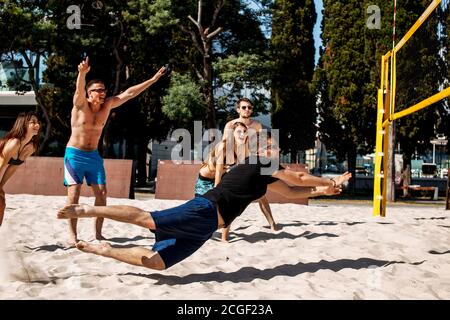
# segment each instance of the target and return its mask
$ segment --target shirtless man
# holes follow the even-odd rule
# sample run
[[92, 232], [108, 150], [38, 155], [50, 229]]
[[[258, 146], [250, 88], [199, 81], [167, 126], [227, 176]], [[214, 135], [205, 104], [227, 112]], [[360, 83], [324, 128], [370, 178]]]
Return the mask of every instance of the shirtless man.
[[252, 119], [251, 116], [253, 112], [253, 105], [249, 99], [244, 97], [239, 99], [236, 104], [236, 109], [239, 115], [239, 118], [229, 121], [225, 126], [225, 130], [230, 129], [232, 124], [236, 122], [241, 122], [246, 125], [248, 129], [252, 129], [258, 132], [262, 130], [262, 126], [260, 122]]
[[[102, 159], [97, 150], [99, 140], [111, 110], [118, 107], [129, 100], [137, 96], [156, 82], [165, 72], [164, 66], [150, 79], [129, 88], [118, 95], [106, 98], [106, 91], [104, 82], [100, 80], [92, 80], [86, 85], [85, 78], [90, 69], [88, 57], [78, 65], [78, 74], [71, 115], [71, 135], [66, 148], [64, 159], [64, 183], [68, 188], [67, 204], [78, 204], [82, 184], [85, 177], [88, 185], [92, 187], [95, 198], [95, 206], [106, 206], [106, 177]], [[70, 245], [74, 245], [78, 241], [77, 234], [77, 219], [70, 219]], [[95, 224], [95, 238], [99, 240], [103, 239], [102, 232], [103, 218], [97, 218]]]
[[[248, 130], [248, 134], [250, 141], [250, 146], [254, 145], [254, 141], [255, 133], [262, 131], [262, 126], [260, 122], [251, 118], [253, 111], [253, 105], [249, 99], [245, 97], [238, 99], [236, 105], [236, 109], [239, 115], [239, 118], [229, 121], [225, 126], [224, 131], [224, 135], [227, 134], [227, 130], [231, 130], [234, 123], [238, 122], [242, 122], [247, 126]], [[272, 213], [269, 202], [265, 195], [258, 200], [258, 203], [261, 210], [270, 224], [271, 230], [276, 231], [280, 230], [273, 218]], [[222, 230], [222, 241], [227, 242], [228, 240], [230, 229], [230, 225]]]

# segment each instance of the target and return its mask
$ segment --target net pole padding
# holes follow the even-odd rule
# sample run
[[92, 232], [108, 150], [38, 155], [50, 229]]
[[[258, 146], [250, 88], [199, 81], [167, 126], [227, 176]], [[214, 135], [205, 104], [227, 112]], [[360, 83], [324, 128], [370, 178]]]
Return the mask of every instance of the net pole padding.
[[[384, 115], [383, 100], [383, 89], [379, 89], [378, 92], [377, 115], [377, 124], [376, 122], [377, 129], [376, 140], [375, 159], [374, 182], [373, 216], [380, 216], [381, 212], [381, 202], [382, 198], [381, 189], [381, 164], [383, 156], [382, 152], [383, 146], [382, 147], [383, 140], [383, 136], [384, 132], [381, 127], [382, 121]], [[384, 61], [382, 64], [382, 75], [384, 71]]]
[[[385, 75], [384, 84], [384, 88], [382, 89], [386, 88], [386, 100], [384, 106], [390, 105], [391, 101], [392, 103], [390, 92], [392, 91], [388, 88], [390, 87], [389, 82], [390, 84], [389, 80], [391, 73], [392, 73], [390, 68], [389, 70], [389, 65], [393, 66], [391, 62], [393, 57], [392, 51], [387, 52], [383, 57], [385, 62], [385, 69], [384, 73]], [[390, 110], [390, 108], [384, 108], [385, 111], [384, 116], [382, 120], [382, 128], [385, 129], [390, 122], [391, 121], [388, 110]]]
[[389, 119], [392, 121], [393, 121], [393, 115], [395, 112], [395, 107], [396, 87], [396, 54], [394, 51], [391, 58], [393, 61], [393, 67], [391, 71], [393, 75], [392, 80], [392, 84], [391, 82], [392, 87], [391, 94], [392, 99], [390, 107]]
[[[389, 131], [390, 129], [388, 125], [383, 127], [382, 152], [383, 156], [382, 159], [383, 175], [382, 173], [383, 180], [381, 186], [381, 205], [380, 216], [385, 218], [386, 212], [386, 207], [387, 199], [386, 195], [387, 191], [387, 182], [389, 159]], [[383, 108], [383, 114], [382, 120], [386, 123], [390, 123], [389, 117], [390, 113], [390, 104], [392, 100], [391, 98], [392, 94], [390, 89], [391, 85], [389, 82], [390, 77], [388, 75], [385, 80], [386, 93]], [[386, 68], [388, 69], [391, 64], [387, 61]], [[389, 72], [389, 74], [392, 74], [392, 70], [387, 70], [384, 72]], [[392, 54], [389, 59], [391, 61], [393, 58]]]
[[388, 91], [389, 67], [389, 63], [391, 55], [391, 50], [387, 54], [381, 57], [380, 89], [378, 89], [377, 102], [377, 114], [376, 125], [377, 129], [376, 134], [375, 162], [374, 179], [373, 210], [373, 216], [380, 216], [382, 210], [381, 205], [383, 196], [381, 192], [381, 165], [383, 157], [383, 138], [384, 132], [382, 125], [385, 113], [384, 108], [384, 94], [386, 88], [386, 94], [387, 104], [389, 100], [388, 97], [389, 89]]
[[385, 86], [387, 82], [386, 76], [387, 78], [389, 73], [387, 72], [388, 68], [388, 62], [390, 61], [389, 59], [391, 56], [391, 51], [390, 51], [386, 53], [386, 54], [382, 56], [381, 61], [380, 88], [381, 89], [383, 90], [383, 95], [384, 93]]
[[[394, 124], [392, 121], [392, 114], [394, 113], [396, 92], [396, 53], [395, 49], [396, 43], [396, 16], [397, 0], [394, 0], [393, 30], [392, 35], [392, 53], [390, 59], [391, 68], [390, 69], [390, 90], [388, 103], [386, 103], [385, 109], [385, 121], [383, 124], [384, 134], [383, 141], [383, 183], [380, 216], [385, 217], [386, 212], [387, 192], [391, 186], [392, 188], [391, 182], [386, 179], [390, 176], [393, 169], [391, 162], [391, 149], [390, 147], [391, 143], [390, 139], [395, 137], [390, 137], [390, 130], [394, 130]], [[388, 197], [391, 197], [390, 193]]]
[[442, 1], [443, 0], [433, 0], [433, 1], [422, 14], [414, 24], [408, 31], [405, 35], [397, 44], [393, 50], [394, 52], [398, 52], [409, 39], [415, 32], [423, 23], [437, 7]]
[[388, 88], [389, 78], [389, 71], [388, 73], [389, 67], [389, 62], [392, 55], [390, 51], [385, 57], [385, 74], [384, 85], [386, 89]]
[[389, 131], [390, 129], [388, 125], [384, 130], [383, 141], [383, 175], [382, 188], [381, 192], [382, 194], [381, 205], [381, 209], [380, 216], [385, 218], [386, 214], [387, 198], [386, 194], [388, 189], [388, 179], [389, 157]]
[[432, 96], [406, 109], [399, 112], [393, 114], [392, 118], [395, 120], [401, 118], [417, 111], [425, 108], [449, 96], [450, 96], [450, 87], [447, 87], [447, 88]]

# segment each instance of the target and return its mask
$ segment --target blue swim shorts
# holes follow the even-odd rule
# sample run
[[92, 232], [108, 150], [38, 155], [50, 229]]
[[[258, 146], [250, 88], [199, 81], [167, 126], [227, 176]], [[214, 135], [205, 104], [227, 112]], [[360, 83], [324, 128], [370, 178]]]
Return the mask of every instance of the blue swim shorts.
[[205, 194], [205, 193], [213, 188], [214, 188], [214, 179], [212, 179], [206, 178], [200, 175], [199, 175], [195, 185], [195, 189], [194, 191], [196, 196]]
[[91, 151], [84, 151], [77, 148], [68, 146], [65, 151], [64, 162], [64, 185], [67, 186], [81, 184], [83, 183], [83, 179], [86, 178], [86, 183], [89, 185], [93, 184], [102, 185], [106, 185], [106, 178], [103, 160], [97, 150]]
[[196, 251], [210, 238], [217, 229], [218, 222], [216, 206], [208, 199], [201, 197], [197, 197], [179, 206], [164, 210], [151, 212], [150, 214], [154, 221], [156, 226], [155, 235], [156, 241], [152, 249], [158, 252], [165, 264], [166, 269], [190, 256]]

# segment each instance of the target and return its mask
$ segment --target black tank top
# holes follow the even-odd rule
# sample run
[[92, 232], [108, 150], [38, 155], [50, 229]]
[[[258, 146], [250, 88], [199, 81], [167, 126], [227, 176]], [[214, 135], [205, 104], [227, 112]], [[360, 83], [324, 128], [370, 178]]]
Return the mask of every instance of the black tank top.
[[272, 183], [278, 180], [270, 175], [274, 172], [284, 168], [278, 165], [274, 167], [268, 158], [251, 156], [253, 157], [246, 158], [244, 163], [232, 167], [229, 172], [224, 174], [219, 184], [214, 188], [205, 193], [202, 197], [207, 198], [218, 206], [221, 215], [227, 227], [237, 216], [239, 216], [251, 202], [260, 198], [266, 193], [268, 184]]

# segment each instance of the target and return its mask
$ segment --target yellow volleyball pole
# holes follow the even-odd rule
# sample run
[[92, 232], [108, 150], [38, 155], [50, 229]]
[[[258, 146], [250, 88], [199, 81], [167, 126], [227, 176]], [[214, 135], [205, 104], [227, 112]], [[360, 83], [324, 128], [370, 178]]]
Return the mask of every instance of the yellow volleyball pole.
[[423, 23], [436, 8], [441, 2], [443, 0], [434, 0], [427, 8], [418, 19], [405, 35], [397, 44], [393, 50], [394, 52], [398, 52], [400, 49], [409, 39], [415, 32]]
[[391, 55], [389, 51], [386, 55], [382, 56], [381, 61], [381, 76], [380, 87], [378, 90], [377, 102], [376, 139], [375, 157], [374, 180], [373, 208], [373, 216], [380, 216], [382, 210], [382, 206], [381, 201], [383, 197], [381, 190], [381, 165], [383, 157], [383, 141], [384, 131], [382, 126], [383, 118], [385, 113], [383, 99], [384, 101], [384, 91], [387, 86], [388, 68], [388, 64], [387, 62]]
[[399, 112], [395, 113], [392, 115], [392, 119], [395, 120], [415, 112], [431, 105], [436, 102], [437, 102], [449, 96], [450, 96], [450, 87], [447, 87], [447, 88], [432, 96], [406, 109]]
[[383, 155], [382, 151], [383, 147], [383, 136], [382, 119], [384, 114], [383, 103], [383, 89], [378, 89], [377, 119], [377, 129], [376, 140], [375, 159], [374, 182], [373, 214], [375, 217], [380, 215], [382, 195], [381, 192], [381, 163]]

